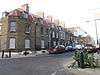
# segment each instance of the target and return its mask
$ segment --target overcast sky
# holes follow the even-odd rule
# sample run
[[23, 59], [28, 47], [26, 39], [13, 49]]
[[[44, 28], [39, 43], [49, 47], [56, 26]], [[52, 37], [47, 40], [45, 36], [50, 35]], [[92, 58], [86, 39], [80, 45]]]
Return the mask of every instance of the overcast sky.
[[[37, 12], [38, 11], [44, 11], [45, 13], [46, 14], [51, 15], [55, 18], [57, 18], [63, 21], [65, 21], [66, 25], [66, 27], [79, 26], [80, 26], [90, 34], [94, 37], [95, 37], [95, 31], [94, 24], [93, 20], [96, 18], [99, 18], [100, 16], [100, 0], [0, 0], [0, 17], [3, 11], [9, 11], [17, 8], [21, 6], [22, 4], [27, 3], [29, 4], [30, 8], [30, 12], [33, 13]], [[99, 27], [98, 25], [98, 35], [100, 31], [99, 30], [100, 25]], [[90, 22], [88, 23], [85, 21], [89, 20]], [[98, 24], [100, 24], [99, 21]]]

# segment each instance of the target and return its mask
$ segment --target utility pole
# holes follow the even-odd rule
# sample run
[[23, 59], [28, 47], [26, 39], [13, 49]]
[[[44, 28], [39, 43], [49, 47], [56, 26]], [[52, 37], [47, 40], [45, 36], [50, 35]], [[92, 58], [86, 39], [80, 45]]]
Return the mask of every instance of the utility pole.
[[[98, 34], [97, 25], [96, 21], [99, 20], [100, 20], [100, 19], [99, 19], [92, 20], [95, 22], [95, 26], [96, 38], [96, 44], [99, 44], [98, 39]], [[89, 24], [90, 21], [85, 21]]]
[[51, 38], [50, 34], [51, 30], [50, 32], [50, 26], [48, 29], [48, 40], [49, 40], [48, 44], [48, 48], [50, 48], [50, 38], [51, 40], [50, 36]]
[[35, 29], [34, 36], [35, 36], [34, 40], [35, 44], [34, 42], [35, 54], [36, 52], [36, 28], [37, 22], [35, 22]]
[[95, 21], [95, 25], [96, 35], [97, 45], [99, 42], [98, 41], [98, 37], [97, 26], [96, 19]]

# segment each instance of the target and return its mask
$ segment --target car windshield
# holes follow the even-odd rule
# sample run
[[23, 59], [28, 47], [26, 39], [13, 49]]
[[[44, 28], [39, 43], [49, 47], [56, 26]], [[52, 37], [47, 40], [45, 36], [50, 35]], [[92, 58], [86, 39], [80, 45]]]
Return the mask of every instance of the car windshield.
[[73, 46], [69, 46], [67, 47], [71, 47]]
[[76, 47], [83, 47], [80, 45], [76, 45]]
[[64, 48], [64, 46], [62, 45], [58, 45], [60, 46], [56, 46], [55, 48]]

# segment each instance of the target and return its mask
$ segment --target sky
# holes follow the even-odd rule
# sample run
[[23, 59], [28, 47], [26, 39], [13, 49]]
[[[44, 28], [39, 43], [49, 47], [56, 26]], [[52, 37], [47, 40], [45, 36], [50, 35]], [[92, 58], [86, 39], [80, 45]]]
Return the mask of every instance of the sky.
[[[0, 0], [0, 18], [2, 14], [2, 12], [7, 11], [8, 11], [18, 8], [23, 4], [28, 3], [30, 7], [30, 13], [35, 13], [39, 11], [45, 11], [43, 12], [47, 15], [52, 15], [55, 19], [59, 19], [65, 22], [66, 23], [66, 27], [72, 27], [79, 26], [94, 38], [96, 38], [95, 25], [94, 20], [96, 19], [99, 19], [100, 17], [100, 0]], [[100, 24], [99, 20], [98, 20], [97, 25], [98, 30], [98, 34], [100, 35], [100, 31], [99, 28], [100, 28], [99, 24]]]

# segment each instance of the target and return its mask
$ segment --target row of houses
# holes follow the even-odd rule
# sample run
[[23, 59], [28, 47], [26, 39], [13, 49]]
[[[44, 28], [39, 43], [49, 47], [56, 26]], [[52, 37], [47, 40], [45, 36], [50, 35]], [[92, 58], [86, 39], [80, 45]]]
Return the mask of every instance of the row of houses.
[[65, 45], [65, 46], [69, 44], [73, 44], [78, 40], [77, 38], [79, 37], [75, 37], [71, 32], [67, 30], [68, 29], [63, 27], [59, 24], [55, 24], [57, 23], [52, 22], [48, 19], [46, 19], [37, 15], [31, 14], [29, 12], [29, 8], [28, 4], [24, 4], [23, 6], [22, 4], [22, 8], [19, 8], [9, 12], [3, 12], [2, 19], [1, 17], [0, 24], [0, 50], [2, 50], [9, 51], [9, 50], [13, 51], [17, 51], [30, 50], [34, 51], [36, 50], [47, 49], [51, 47], [55, 47], [57, 45]]

